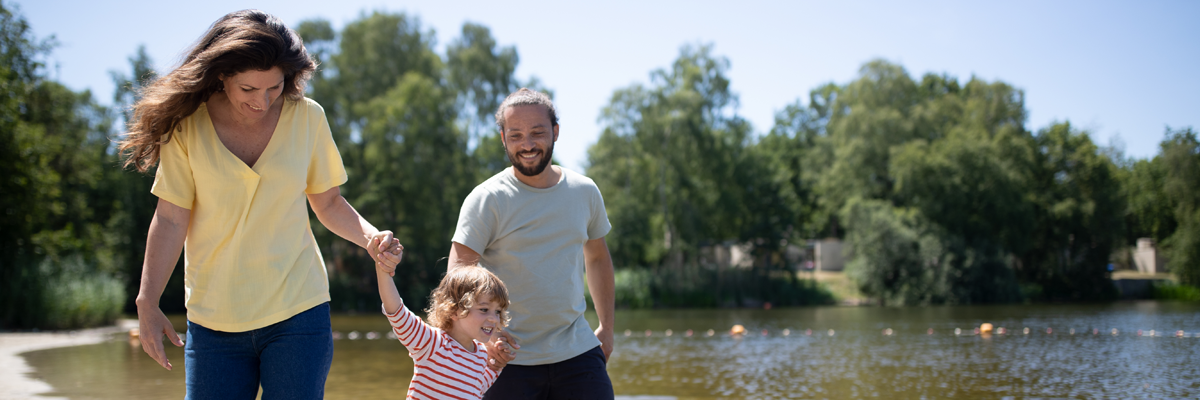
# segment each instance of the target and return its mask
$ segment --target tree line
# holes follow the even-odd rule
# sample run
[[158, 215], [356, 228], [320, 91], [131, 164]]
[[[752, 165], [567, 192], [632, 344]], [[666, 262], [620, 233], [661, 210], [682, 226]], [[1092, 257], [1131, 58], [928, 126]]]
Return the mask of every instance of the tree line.
[[[731, 63], [707, 45], [687, 45], [671, 65], [650, 73], [650, 82], [617, 89], [602, 112], [600, 140], [589, 148], [586, 172], [601, 188], [614, 229], [607, 238], [618, 270], [619, 301], [626, 306], [714, 306], [765, 301], [799, 304], [829, 301], [814, 283], [796, 279], [796, 263], [787, 248], [813, 238], [838, 237], [848, 242], [849, 272], [864, 293], [889, 305], [1111, 299], [1115, 293], [1105, 266], [1122, 262], [1134, 237], [1153, 237], [1165, 248], [1181, 281], [1200, 284], [1200, 148], [1193, 129], [1168, 129], [1157, 156], [1139, 161], [1093, 143], [1088, 133], [1064, 122], [1028, 132], [1023, 91], [1006, 83], [928, 74], [916, 79], [900, 66], [881, 60], [866, 63], [852, 82], [821, 85], [777, 114], [774, 126], [762, 134], [736, 113], [737, 97], [727, 76]], [[467, 22], [442, 54], [435, 51], [434, 32], [413, 15], [374, 11], [336, 30], [324, 19], [305, 20], [295, 27], [320, 65], [307, 94], [323, 106], [351, 180], [341, 190], [362, 215], [384, 229], [393, 229], [408, 251], [396, 279], [404, 293], [427, 293], [441, 277], [462, 198], [478, 183], [509, 165], [490, 117], [505, 95], [521, 87], [548, 90], [535, 78], [520, 80], [513, 74], [520, 59], [515, 47], [498, 45], [487, 27]], [[131, 55], [128, 71], [110, 73], [117, 89], [109, 105], [47, 77], [43, 60], [54, 48], [53, 39], [36, 38], [22, 16], [0, 3], [0, 325], [6, 327], [71, 327], [104, 323], [133, 308], [149, 222], [156, 200], [148, 191], [153, 177], [121, 169], [113, 142], [141, 86], [155, 76], [144, 48]], [[364, 252], [313, 223], [328, 266], [334, 310], [374, 310], [373, 263]], [[753, 257], [752, 267], [733, 268], [714, 262], [712, 248], [733, 243], [746, 246]], [[163, 310], [182, 312], [182, 262], [162, 298]]]

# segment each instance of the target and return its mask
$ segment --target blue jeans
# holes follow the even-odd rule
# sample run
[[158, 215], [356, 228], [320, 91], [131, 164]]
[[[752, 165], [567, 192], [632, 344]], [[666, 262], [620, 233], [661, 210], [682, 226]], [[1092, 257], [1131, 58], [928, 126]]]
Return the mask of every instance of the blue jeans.
[[606, 369], [606, 360], [601, 347], [597, 347], [573, 358], [556, 363], [530, 366], [508, 365], [503, 369], [496, 381], [483, 396], [485, 400], [526, 399], [603, 399], [610, 400], [614, 398], [614, 390]]
[[324, 386], [332, 361], [333, 347], [328, 303], [324, 303], [278, 323], [262, 328], [244, 332], [222, 332], [209, 329], [189, 321], [187, 330], [184, 361], [186, 386], [186, 399], [255, 399], [260, 385], [263, 390], [262, 399], [320, 399], [324, 397]]

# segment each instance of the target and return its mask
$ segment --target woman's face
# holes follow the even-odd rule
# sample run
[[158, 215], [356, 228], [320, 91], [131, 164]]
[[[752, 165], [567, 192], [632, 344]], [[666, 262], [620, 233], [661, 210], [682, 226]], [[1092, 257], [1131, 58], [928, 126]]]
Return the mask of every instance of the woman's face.
[[230, 76], [224, 76], [220, 78], [224, 84], [224, 90], [238, 118], [249, 122], [256, 121], [266, 116], [271, 107], [279, 98], [283, 92], [284, 78], [282, 71], [278, 66], [264, 71], [252, 70], [246, 71]]

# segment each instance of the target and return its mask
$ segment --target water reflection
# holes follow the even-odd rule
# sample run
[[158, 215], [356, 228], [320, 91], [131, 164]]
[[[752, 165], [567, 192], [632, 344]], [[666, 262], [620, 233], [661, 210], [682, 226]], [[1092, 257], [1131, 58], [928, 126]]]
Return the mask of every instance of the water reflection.
[[[617, 394], [636, 398], [708, 399], [713, 398], [985, 398], [1014, 397], [1194, 398], [1200, 395], [1200, 369], [1194, 361], [1200, 346], [1200, 305], [1144, 302], [1097, 305], [1036, 306], [982, 306], [911, 308], [836, 307], [759, 310], [679, 310], [619, 311], [615, 352], [608, 368]], [[178, 368], [167, 372], [122, 339], [103, 344], [26, 353], [26, 358], [59, 395], [75, 399], [124, 399], [177, 397], [183, 395], [182, 350], [168, 347], [168, 355]], [[335, 343], [335, 359], [327, 385], [328, 399], [402, 397], [412, 373], [412, 362], [394, 340], [366, 340], [367, 332], [387, 332], [387, 322], [377, 315], [334, 316], [334, 328], [348, 335]], [[1006, 328], [986, 336], [973, 333], [983, 322]], [[733, 325], [743, 325], [744, 335], [730, 335]], [[1135, 335], [1138, 330], [1159, 332], [1155, 337]], [[356, 341], [347, 339], [352, 331], [361, 332]], [[1174, 337], [1178, 329], [1188, 333], [1184, 338]]]

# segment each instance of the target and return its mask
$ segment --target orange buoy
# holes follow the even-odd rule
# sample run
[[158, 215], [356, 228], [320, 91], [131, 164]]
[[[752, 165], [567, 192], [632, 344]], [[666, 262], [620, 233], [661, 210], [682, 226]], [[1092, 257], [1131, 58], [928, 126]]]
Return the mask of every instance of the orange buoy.
[[984, 323], [980, 325], [979, 330], [982, 333], [991, 333], [993, 330], [993, 325], [989, 323]]
[[740, 325], [741, 324], [737, 324], [732, 327], [730, 331], [731, 335], [738, 336], [745, 334], [746, 330], [745, 330], [744, 326]]

